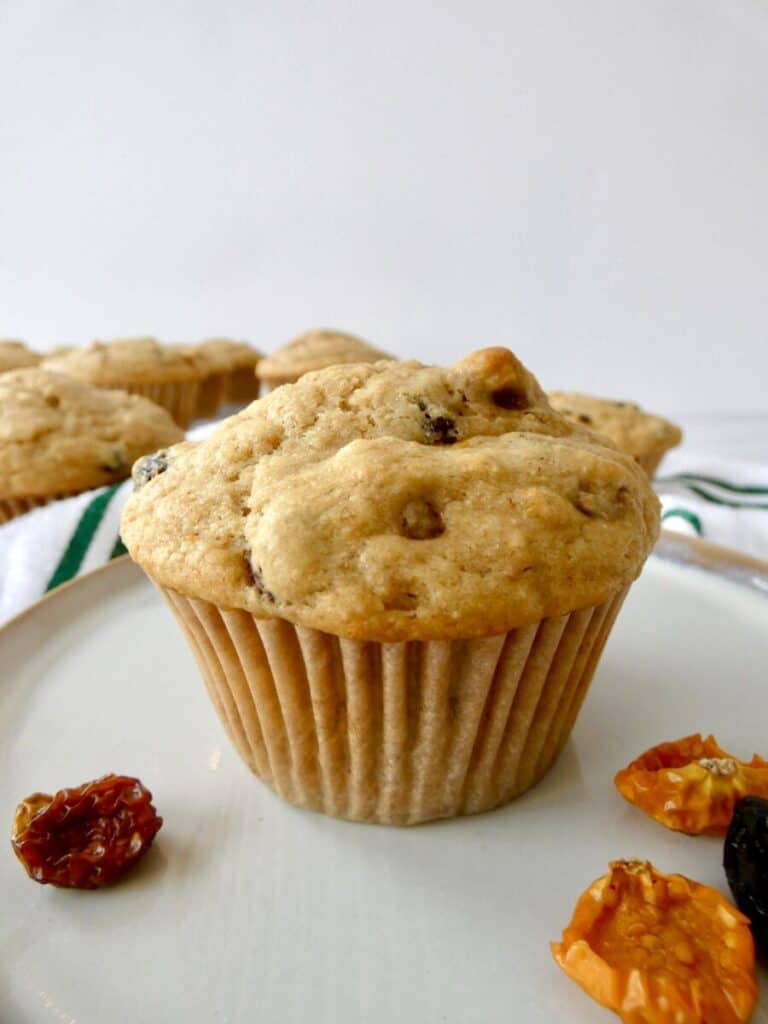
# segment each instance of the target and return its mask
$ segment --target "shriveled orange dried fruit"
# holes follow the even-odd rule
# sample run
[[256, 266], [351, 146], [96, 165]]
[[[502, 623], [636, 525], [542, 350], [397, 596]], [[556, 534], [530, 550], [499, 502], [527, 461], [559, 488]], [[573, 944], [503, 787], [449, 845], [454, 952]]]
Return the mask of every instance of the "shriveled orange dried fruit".
[[739, 1024], [748, 1020], [756, 1005], [758, 993], [755, 970], [753, 941], [747, 919], [716, 890], [678, 875], [664, 875], [647, 862], [619, 861], [612, 863], [608, 874], [594, 882], [581, 896], [561, 942], [552, 944], [552, 955], [565, 972], [599, 1003], [615, 1011], [626, 1024]]
[[693, 835], [702, 834], [724, 835], [730, 823], [735, 805], [745, 795], [754, 795], [768, 798], [768, 762], [755, 755], [750, 762], [742, 762], [720, 748], [713, 736], [703, 737], [698, 733], [673, 742], [663, 743], [647, 751], [615, 776], [615, 785], [624, 798], [670, 829]]

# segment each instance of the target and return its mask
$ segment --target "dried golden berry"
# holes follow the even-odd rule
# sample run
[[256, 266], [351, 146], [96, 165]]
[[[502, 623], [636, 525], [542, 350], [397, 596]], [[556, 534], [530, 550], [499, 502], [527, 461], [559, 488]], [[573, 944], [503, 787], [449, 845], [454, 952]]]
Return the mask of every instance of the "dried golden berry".
[[609, 873], [592, 884], [581, 896], [561, 942], [552, 944], [552, 955], [565, 972], [599, 1003], [615, 1011], [626, 1024], [739, 1024], [748, 1020], [755, 1007], [758, 995], [754, 958], [754, 947], [748, 920], [717, 891], [678, 875], [664, 876], [647, 862], [621, 861], [611, 863]]
[[14, 851], [32, 879], [41, 883], [70, 888], [93, 889], [111, 884], [142, 857], [151, 844], [162, 823], [151, 802], [152, 795], [137, 778], [109, 775], [76, 788], [61, 790], [53, 796], [36, 793], [20, 803], [16, 810], [11, 840]]
[[647, 751], [615, 776], [615, 784], [621, 795], [666, 827], [692, 835], [704, 833], [724, 836], [730, 823], [736, 803], [746, 795], [768, 797], [768, 762], [756, 755], [747, 763], [741, 762], [720, 748], [712, 735], [706, 738], [696, 734], [674, 742], [663, 743]]

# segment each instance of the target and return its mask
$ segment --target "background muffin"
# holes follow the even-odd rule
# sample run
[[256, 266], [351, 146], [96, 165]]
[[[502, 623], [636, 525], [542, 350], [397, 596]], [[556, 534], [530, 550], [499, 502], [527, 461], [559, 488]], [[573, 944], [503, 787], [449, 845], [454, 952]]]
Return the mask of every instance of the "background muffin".
[[0, 373], [35, 365], [39, 363], [42, 357], [28, 348], [23, 342], [9, 339], [0, 339]]
[[186, 428], [193, 419], [200, 415], [199, 406], [201, 383], [207, 372], [207, 360], [188, 346], [164, 344], [151, 337], [117, 339], [110, 342], [95, 341], [85, 347], [75, 348], [44, 360], [45, 368], [71, 376], [99, 387], [121, 389], [150, 399], [167, 410], [179, 425]]
[[208, 372], [201, 385], [200, 410], [202, 415], [214, 415], [220, 406], [227, 402], [248, 403], [259, 396], [259, 379], [256, 372], [261, 353], [247, 343], [220, 338], [203, 340], [189, 348], [208, 362]]
[[478, 351], [449, 370], [399, 362], [332, 367], [277, 390], [228, 420], [205, 442], [172, 447], [159, 462], [151, 457], [134, 467], [137, 488], [124, 509], [121, 534], [132, 556], [160, 586], [185, 630], [226, 729], [246, 763], [282, 796], [299, 805], [358, 820], [402, 824], [489, 809], [524, 791], [548, 769], [567, 738], [616, 612], [658, 534], [658, 503], [644, 474], [632, 459], [551, 409], [533, 376], [505, 349]]
[[315, 329], [306, 332], [284, 345], [273, 354], [264, 358], [259, 365], [259, 377], [268, 391], [283, 384], [293, 382], [306, 373], [333, 365], [370, 362], [396, 358], [353, 335], [330, 329]]
[[122, 392], [95, 388], [69, 377], [33, 367], [0, 375], [0, 523], [51, 500], [129, 477], [132, 463], [141, 456], [160, 447], [177, 443], [185, 436], [167, 412], [145, 399]]
[[581, 423], [609, 438], [622, 450], [634, 457], [652, 479], [664, 454], [682, 441], [682, 430], [674, 424], [656, 415], [648, 413], [632, 402], [604, 399], [582, 394], [556, 391], [547, 393], [552, 406], [573, 422]]

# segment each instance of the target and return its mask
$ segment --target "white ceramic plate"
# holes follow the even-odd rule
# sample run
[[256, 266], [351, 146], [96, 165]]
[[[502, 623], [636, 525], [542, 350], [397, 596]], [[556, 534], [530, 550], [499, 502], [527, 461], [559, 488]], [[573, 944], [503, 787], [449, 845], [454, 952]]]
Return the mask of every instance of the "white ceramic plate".
[[[404, 830], [344, 823], [287, 807], [248, 773], [225, 741], [183, 640], [166, 609], [137, 569], [125, 560], [63, 589], [0, 631], [0, 822], [9, 828], [17, 800], [35, 790], [50, 791], [113, 771], [138, 775], [152, 790], [165, 823], [152, 850], [131, 877], [110, 891], [79, 893], [38, 886], [28, 879], [7, 845], [0, 848], [0, 1019], [5, 1024], [94, 1024], [261, 1021], [270, 1024], [508, 1023], [585, 1024], [614, 1018], [582, 994], [554, 965], [547, 947], [567, 922], [578, 894], [615, 858], [637, 856], [726, 890], [719, 840], [672, 835], [623, 802], [612, 788], [613, 772], [650, 745], [697, 730], [714, 732], [725, 747], [740, 755], [767, 751], [768, 588], [768, 576], [721, 559], [721, 565], [753, 586], [653, 557], [620, 616], [574, 736], [555, 770], [533, 792], [499, 812]], [[717, 553], [667, 540], [668, 556], [717, 561]], [[764, 993], [755, 1021], [768, 1021], [768, 980], [761, 970]]]

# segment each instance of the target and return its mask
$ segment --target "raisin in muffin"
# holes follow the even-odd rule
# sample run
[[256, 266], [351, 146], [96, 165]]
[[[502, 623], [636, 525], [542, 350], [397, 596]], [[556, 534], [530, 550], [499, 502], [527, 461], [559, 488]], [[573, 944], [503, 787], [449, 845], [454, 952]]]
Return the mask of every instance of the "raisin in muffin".
[[372, 362], [395, 358], [353, 335], [330, 329], [314, 329], [300, 335], [269, 356], [262, 359], [259, 365], [259, 377], [268, 392], [281, 385], [298, 380], [303, 374], [333, 365]]
[[192, 420], [201, 414], [199, 408], [201, 384], [208, 372], [208, 364], [205, 358], [189, 346], [178, 344], [164, 344], [151, 337], [117, 339], [110, 342], [95, 341], [85, 347], [72, 349], [44, 360], [43, 366], [55, 372], [63, 373], [98, 387], [119, 389], [148, 398], [167, 410], [180, 426], [186, 428]]
[[552, 409], [534, 377], [506, 349], [486, 349], [446, 369], [410, 361], [333, 366], [280, 388], [227, 420], [205, 442], [181, 444], [136, 464], [136, 489], [123, 511], [121, 534], [133, 558], [161, 588], [190, 643], [224, 726], [247, 765], [287, 801], [336, 816], [395, 825], [492, 809], [524, 791], [547, 772], [569, 735], [615, 616], [657, 537], [660, 507], [644, 473], [627, 454]]
[[609, 438], [623, 451], [635, 458], [652, 479], [666, 451], [681, 443], [682, 431], [674, 424], [658, 416], [646, 412], [633, 402], [604, 399], [582, 394], [555, 391], [547, 394], [552, 406], [573, 422], [581, 423]]
[[95, 388], [69, 377], [33, 367], [0, 375], [0, 522], [4, 522], [39, 505], [128, 477], [134, 460], [159, 447], [175, 444], [185, 436], [167, 412], [146, 399], [123, 392]]
[[257, 369], [261, 354], [248, 343], [219, 338], [205, 340], [189, 348], [209, 363], [209, 370], [201, 385], [199, 408], [202, 415], [214, 415], [222, 404], [229, 402], [238, 403], [248, 403], [259, 396], [259, 381]]
[[0, 339], [0, 373], [6, 372], [38, 364], [42, 357], [28, 348], [23, 342], [16, 340]]

